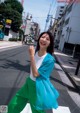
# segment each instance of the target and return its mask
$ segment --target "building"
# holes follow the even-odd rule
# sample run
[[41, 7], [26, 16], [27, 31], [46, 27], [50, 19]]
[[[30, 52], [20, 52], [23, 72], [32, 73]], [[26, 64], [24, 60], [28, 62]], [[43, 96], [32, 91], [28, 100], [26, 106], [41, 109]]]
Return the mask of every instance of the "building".
[[32, 33], [34, 37], [34, 41], [35, 39], [37, 42], [40, 32], [40, 27], [38, 23], [34, 22], [32, 22], [32, 27], [31, 25], [32, 31]]
[[32, 19], [32, 15], [28, 13], [24, 23], [23, 24], [25, 23], [24, 35], [29, 35], [31, 31], [31, 25]]
[[[39, 24], [35, 22], [32, 22], [32, 16], [30, 14], [27, 14], [27, 16], [25, 20], [25, 22], [24, 22], [23, 25], [21, 26], [21, 29], [24, 29], [23, 31], [24, 31], [24, 41], [27, 42], [27, 40], [30, 37], [34, 38], [34, 40], [37, 40], [40, 32], [40, 27], [39, 27]], [[26, 23], [24, 24], [24, 23]], [[25, 25], [23, 26], [23, 25]]]
[[57, 19], [57, 21], [54, 34], [55, 38], [55, 44], [58, 48], [60, 41], [61, 37], [63, 28], [65, 17], [66, 5], [65, 6], [61, 6], [62, 8], [63, 9], [59, 8], [60, 10], [57, 11], [60, 13], [55, 13], [60, 15], [56, 17]]
[[79, 56], [80, 54], [80, 48], [79, 50], [80, 46], [80, 25], [79, 21], [80, 17], [79, 13], [80, 7], [80, 3], [72, 2], [69, 4], [67, 4], [65, 5], [63, 10], [61, 14], [59, 12], [60, 8], [58, 6], [58, 10], [57, 10], [55, 18], [58, 20], [56, 22], [55, 20], [52, 28], [52, 29], [49, 30], [54, 34], [55, 40], [55, 44], [58, 48], [59, 49], [64, 52], [66, 52], [73, 55], [73, 57], [75, 56]]
[[63, 6], [58, 6], [57, 9], [55, 17], [57, 19], [61, 19], [63, 12], [65, 8], [65, 5], [61, 5]]
[[80, 3], [77, 3], [73, 2], [69, 4], [68, 4], [65, 11], [66, 12], [64, 16], [64, 22], [61, 35], [60, 38], [59, 49], [62, 51], [67, 52], [73, 54], [74, 51], [76, 51], [77, 55], [79, 53], [80, 55], [80, 49], [79, 51], [80, 43], [80, 22], [79, 21], [80, 17], [79, 13], [80, 7]]
[[58, 6], [57, 9], [56, 14], [54, 20], [55, 18], [53, 25], [50, 29], [49, 28], [50, 33], [51, 31], [55, 39], [54, 42], [55, 42], [54, 45], [55, 46], [59, 47], [58, 46], [60, 40], [60, 36], [62, 31], [62, 27], [61, 27], [63, 23], [63, 19], [62, 19], [64, 11], [66, 6], [64, 5], [60, 6]]

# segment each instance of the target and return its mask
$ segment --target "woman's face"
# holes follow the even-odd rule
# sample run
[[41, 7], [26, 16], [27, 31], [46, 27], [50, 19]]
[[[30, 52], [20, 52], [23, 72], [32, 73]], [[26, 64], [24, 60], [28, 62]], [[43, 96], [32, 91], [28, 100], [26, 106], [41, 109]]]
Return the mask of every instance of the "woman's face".
[[47, 48], [50, 44], [50, 38], [48, 34], [46, 33], [41, 36], [39, 41], [40, 49], [47, 49]]

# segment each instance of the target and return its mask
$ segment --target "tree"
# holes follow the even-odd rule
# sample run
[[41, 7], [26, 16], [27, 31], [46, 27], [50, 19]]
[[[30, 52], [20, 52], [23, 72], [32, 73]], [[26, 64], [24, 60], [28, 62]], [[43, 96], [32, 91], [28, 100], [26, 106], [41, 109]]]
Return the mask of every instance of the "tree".
[[5, 5], [10, 4], [11, 8], [17, 11], [18, 11], [21, 15], [23, 11], [23, 7], [21, 3], [17, 0], [5, 0], [5, 2], [3, 3], [7, 4]]
[[[18, 32], [22, 22], [22, 16], [23, 8], [21, 4], [18, 0], [5, 0], [5, 2], [0, 4], [0, 15], [1, 13], [3, 17], [6, 21], [6, 19], [11, 19], [12, 21], [11, 28], [14, 32]], [[15, 6], [15, 7], [14, 8], [14, 6]]]

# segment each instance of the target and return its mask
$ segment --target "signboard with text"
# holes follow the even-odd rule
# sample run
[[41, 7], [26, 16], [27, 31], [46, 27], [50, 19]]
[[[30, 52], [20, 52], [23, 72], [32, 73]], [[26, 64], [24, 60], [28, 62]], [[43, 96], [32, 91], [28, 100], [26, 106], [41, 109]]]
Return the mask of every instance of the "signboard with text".
[[12, 20], [8, 19], [6, 19], [6, 23], [5, 28], [11, 28], [11, 26]]
[[12, 20], [8, 19], [6, 19], [6, 23], [7, 23], [11, 24], [12, 22]]

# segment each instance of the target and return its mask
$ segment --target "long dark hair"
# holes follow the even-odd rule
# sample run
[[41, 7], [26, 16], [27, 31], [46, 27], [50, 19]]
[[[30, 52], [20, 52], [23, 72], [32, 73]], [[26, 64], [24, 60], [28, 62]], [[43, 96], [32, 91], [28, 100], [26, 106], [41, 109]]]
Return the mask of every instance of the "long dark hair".
[[42, 32], [39, 37], [38, 40], [36, 50], [35, 52], [39, 51], [40, 48], [39, 41], [43, 34], [48, 34], [50, 39], [50, 44], [47, 49], [47, 52], [51, 54], [51, 56], [54, 51], [54, 38], [51, 32], [47, 31], [46, 32]]

